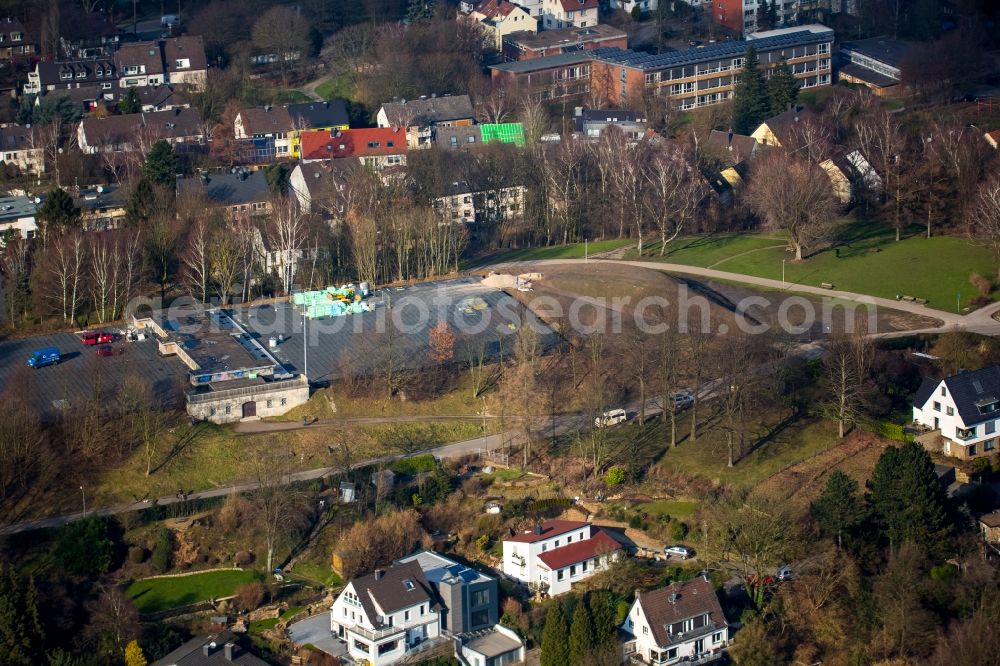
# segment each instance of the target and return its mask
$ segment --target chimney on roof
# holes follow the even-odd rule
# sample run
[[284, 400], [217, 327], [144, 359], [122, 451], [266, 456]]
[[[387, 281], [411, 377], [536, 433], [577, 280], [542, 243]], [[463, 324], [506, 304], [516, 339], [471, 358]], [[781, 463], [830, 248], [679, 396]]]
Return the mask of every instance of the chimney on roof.
[[533, 533], [536, 535], [541, 535], [542, 533], [542, 528], [541, 524], [537, 523], [533, 526]]
[[376, 581], [377, 581], [381, 580], [385, 573], [383, 569], [376, 569], [374, 572], [374, 577]]
[[574, 108], [574, 117], [578, 117], [582, 116], [583, 108], [583, 107], [578, 106]]
[[238, 654], [237, 647], [233, 641], [225, 643], [224, 650], [224, 656], [226, 661], [232, 662]]
[[213, 653], [217, 646], [214, 640], [202, 646], [202, 651], [204, 656], [209, 656]]

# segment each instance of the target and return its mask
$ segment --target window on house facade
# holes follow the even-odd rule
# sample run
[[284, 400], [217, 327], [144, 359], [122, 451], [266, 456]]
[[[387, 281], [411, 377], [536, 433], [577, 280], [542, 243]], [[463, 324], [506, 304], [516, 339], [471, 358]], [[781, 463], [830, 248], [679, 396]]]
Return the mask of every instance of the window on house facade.
[[560, 581], [564, 580], [564, 569], [559, 569], [557, 572], [557, 580]]
[[355, 638], [354, 645], [354, 649], [368, 654], [369, 649], [369, 645]]
[[571, 577], [576, 575], [576, 569], [577, 569], [576, 565], [571, 565], [570, 568], [570, 575]]
[[477, 590], [472, 593], [471, 600], [471, 604], [473, 607], [483, 605], [489, 603], [489, 590]]
[[378, 645], [378, 653], [380, 656], [393, 651], [397, 649], [398, 641], [394, 640], [395, 641], [389, 641]]
[[936, 411], [940, 412], [941, 410], [941, 403], [937, 401], [936, 400], [933, 404], [933, 410]]
[[269, 398], [266, 402], [266, 407], [268, 408], [272, 408], [273, 404], [273, 401], [270, 399]]
[[721, 642], [722, 638], [722, 633], [720, 632], [718, 633], [714, 633], [712, 636], [712, 643], [717, 643]]
[[949, 406], [947, 407], [946, 408], [946, 414], [949, 416], [954, 416], [954, 408], [950, 406]]
[[287, 399], [285, 398], [281, 398], [281, 403], [280, 401], [281, 406], [286, 406], [287, 404]]
[[994, 450], [995, 446], [995, 440], [993, 439], [984, 441], [983, 446], [985, 451], [990, 451]]
[[976, 445], [970, 445], [968, 448], [968, 455], [970, 456], [974, 456], [977, 454], [977, 450]]
[[225, 412], [227, 415], [231, 413], [231, 406], [229, 405], [228, 404], [225, 408]]
[[410, 619], [410, 612], [411, 611], [407, 610], [405, 611], [404, 612], [404, 621], [409, 621]]

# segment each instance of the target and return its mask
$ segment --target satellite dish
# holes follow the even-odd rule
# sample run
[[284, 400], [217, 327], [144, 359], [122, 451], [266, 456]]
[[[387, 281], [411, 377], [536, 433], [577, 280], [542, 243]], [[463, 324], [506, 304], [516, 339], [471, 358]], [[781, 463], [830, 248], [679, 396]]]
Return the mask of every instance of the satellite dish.
[[40, 204], [41, 202], [41, 201], [40, 197], [36, 196], [34, 199], [34, 203], [36, 204]]
[[104, 187], [100, 185], [98, 185], [96, 189], [97, 193], [99, 193], [99, 194], [104, 192]]

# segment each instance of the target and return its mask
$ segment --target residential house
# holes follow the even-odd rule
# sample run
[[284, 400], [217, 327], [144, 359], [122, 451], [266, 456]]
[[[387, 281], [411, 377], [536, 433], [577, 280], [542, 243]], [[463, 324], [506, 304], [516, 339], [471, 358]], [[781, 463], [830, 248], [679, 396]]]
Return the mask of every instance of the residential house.
[[272, 194], [264, 171], [249, 171], [237, 168], [235, 172], [216, 174], [203, 173], [193, 177], [178, 177], [176, 193], [178, 198], [191, 197], [203, 197], [205, 206], [210, 209], [222, 209], [231, 215], [241, 215], [260, 216], [270, 214]]
[[479, 222], [493, 222], [517, 218], [523, 214], [526, 188], [520, 185], [500, 188], [488, 192], [478, 191], [463, 180], [456, 180], [446, 186], [443, 195], [434, 200], [433, 206], [439, 213], [443, 220], [455, 223], [472, 224]]
[[118, 88], [118, 71], [113, 58], [109, 57], [56, 61], [39, 61], [33, 71], [28, 72], [28, 80], [23, 89], [23, 93], [41, 95], [54, 90], [77, 88], [85, 87], [108, 91]]
[[771, 146], [780, 147], [793, 143], [793, 134], [797, 125], [813, 122], [816, 117], [814, 113], [805, 107], [796, 106], [765, 120], [758, 126], [750, 136], [763, 146]]
[[291, 157], [293, 123], [286, 106], [269, 106], [245, 109], [237, 113], [234, 123], [234, 139], [244, 141], [247, 148], [247, 159], [255, 163], [271, 162], [278, 159]]
[[503, 540], [503, 573], [524, 582], [533, 590], [555, 596], [569, 591], [572, 583], [585, 579], [603, 569], [620, 555], [621, 547], [617, 541], [601, 529], [587, 522], [560, 520], [552, 520], [538, 525], [522, 534]]
[[188, 108], [176, 108], [169, 111], [149, 113], [141, 113], [84, 118], [77, 127], [77, 141], [81, 151], [86, 154], [96, 154], [104, 152], [129, 152], [147, 147], [161, 139], [170, 143], [177, 152], [193, 152], [203, 149], [206, 144], [205, 127], [198, 112]]
[[913, 47], [910, 43], [883, 36], [841, 43], [840, 54], [845, 63], [838, 69], [838, 80], [866, 86], [877, 95], [890, 97], [902, 94], [904, 89], [901, 85], [903, 62]]
[[[711, 0], [711, 20], [715, 23], [723, 26], [740, 35], [749, 35], [758, 31], [759, 19], [759, 11], [762, 4], [761, 0]], [[776, 13], [777, 25], [782, 26], [793, 25], [797, 22], [801, 0], [784, 0], [774, 5]]]
[[125, 188], [113, 185], [103, 185], [90, 188], [82, 188], [74, 198], [74, 202], [81, 211], [81, 223], [84, 228], [90, 230], [104, 230], [118, 227], [125, 221], [128, 193]]
[[1000, 416], [1000, 366], [991, 366], [980, 370], [956, 374], [940, 380], [925, 378], [914, 397], [913, 406], [913, 421], [930, 431], [918, 438], [930, 450], [939, 450], [945, 455], [966, 459], [990, 455], [997, 450], [997, 422]]
[[297, 159], [300, 155], [300, 135], [303, 130], [324, 130], [329, 131], [349, 129], [349, 118], [344, 100], [338, 99], [326, 101], [314, 101], [288, 105], [286, 108], [292, 124], [291, 143], [291, 156]]
[[152, 662], [151, 666], [229, 666], [233, 664], [240, 666], [268, 666], [268, 662], [253, 654], [243, 645], [241, 638], [228, 629], [217, 634], [195, 637], [162, 658]]
[[[367, 653], [382, 652], [378, 661], [364, 657], [377, 664], [389, 664], [420, 651], [425, 639], [432, 641], [436, 637], [448, 637], [453, 641], [455, 651], [463, 657], [463, 663], [481, 666], [501, 666], [523, 662], [524, 646], [515, 633], [499, 625], [499, 590], [497, 580], [438, 553], [424, 550], [398, 560], [389, 569], [352, 582], [354, 596], [343, 593], [331, 609], [331, 631], [344, 641], [360, 634]], [[358, 617], [363, 614], [368, 617], [382, 615], [381, 623], [368, 625]], [[380, 641], [390, 639], [373, 648], [368, 641]], [[348, 642], [349, 655], [356, 658], [355, 652], [349, 652], [354, 642]], [[409, 639], [402, 639], [404, 631], [411, 633]], [[424, 631], [419, 630], [419, 622], [424, 622]], [[395, 650], [385, 646], [396, 643]], [[408, 580], [413, 589], [406, 589]]]
[[520, 32], [535, 33], [538, 29], [538, 20], [522, 7], [507, 0], [483, 0], [468, 14], [459, 13], [459, 19], [476, 21], [482, 29], [485, 45], [490, 48], [501, 50], [504, 38], [511, 33]]
[[525, 60], [571, 52], [601, 48], [628, 48], [628, 38], [626, 32], [607, 24], [597, 24], [583, 28], [568, 28], [545, 30], [541, 32], [516, 32], [508, 34], [503, 38], [501, 50], [505, 61]]
[[130, 43], [124, 44], [114, 55], [114, 61], [120, 75], [120, 88], [126, 88], [136, 86], [153, 86], [169, 83], [186, 85], [195, 90], [203, 90], [207, 82], [207, 62], [202, 36], [184, 36], [155, 41]]
[[658, 0], [610, 0], [610, 7], [614, 9], [620, 9], [631, 14], [637, 7], [640, 12], [645, 13], [651, 12], [656, 10], [658, 5]]
[[1000, 511], [994, 511], [980, 517], [979, 520], [980, 531], [984, 542], [992, 545], [995, 550], [1000, 546]]
[[446, 95], [440, 96], [422, 97], [416, 100], [404, 100], [385, 103], [378, 112], [376, 117], [378, 128], [405, 127], [407, 145], [412, 148], [429, 148], [432, 143], [432, 131], [439, 127], [466, 126], [475, 124], [476, 114], [468, 95]]
[[542, 22], [545, 29], [572, 27], [585, 27], [599, 24], [599, 0], [543, 0], [543, 18]]
[[602, 131], [609, 126], [617, 126], [630, 140], [637, 141], [645, 134], [647, 121], [644, 113], [623, 109], [589, 109], [582, 107], [576, 107], [574, 113], [575, 131], [585, 137], [592, 139], [598, 139]]
[[331, 631], [339, 639], [346, 642], [348, 657], [355, 661], [365, 661], [373, 666], [386, 666], [420, 650], [425, 642], [438, 642], [441, 636], [441, 607], [431, 586], [418, 562], [412, 560], [386, 569], [379, 569], [371, 574], [351, 580], [333, 603], [330, 615]]
[[13, 234], [23, 239], [31, 239], [35, 237], [38, 229], [36, 217], [38, 202], [26, 196], [0, 196], [0, 246], [4, 243], [4, 238], [9, 234]]
[[840, 204], [845, 205], [849, 204], [853, 198], [853, 192], [849, 167], [841, 160], [828, 159], [819, 163], [820, 168], [822, 168], [830, 180], [832, 189], [835, 197]]
[[184, 84], [195, 90], [203, 90], [207, 80], [207, 65], [202, 38], [198, 36], [125, 44], [111, 56], [39, 62], [30, 74], [24, 88], [24, 94], [40, 94], [59, 89], [90, 87], [106, 91], [135, 87], [169, 84]]
[[440, 149], [455, 150], [471, 150], [479, 147], [483, 143], [481, 125], [465, 125], [463, 126], [448, 126], [436, 127], [432, 132], [432, 140], [435, 146]]
[[[82, 86], [73, 88], [57, 89], [46, 94], [44, 98], [65, 98], [84, 116], [91, 114], [101, 107], [112, 110], [119, 100], [120, 90], [114, 88], [104, 89], [99, 86]], [[42, 94], [35, 97], [35, 105], [40, 106], [43, 99]]]
[[141, 111], [146, 112], [167, 111], [179, 108], [190, 108], [190, 103], [185, 92], [187, 88], [183, 85], [164, 85], [162, 86], [136, 88], [136, 96], [139, 102]]
[[39, 140], [34, 136], [30, 127], [14, 125], [10, 125], [0, 128], [0, 157], [5, 165], [15, 165], [20, 172], [25, 173], [42, 174], [45, 170], [44, 151]]
[[366, 166], [378, 170], [390, 167], [405, 166], [407, 147], [406, 135], [401, 128], [369, 128], [327, 131], [323, 130], [301, 132], [301, 159], [303, 163], [320, 160], [337, 159], [356, 159]]
[[325, 102], [314, 102], [246, 109], [237, 114], [234, 124], [234, 135], [236, 139], [245, 141], [249, 149], [248, 158], [255, 162], [268, 162], [278, 159], [289, 158], [296, 159], [300, 157], [301, 133], [308, 130], [343, 130], [349, 128], [349, 119], [343, 100], [332, 100]]
[[35, 57], [39, 51], [36, 41], [25, 29], [24, 25], [17, 19], [10, 17], [0, 19], [0, 59], [7, 60], [23, 60]]
[[350, 168], [363, 168], [362, 165], [342, 160], [326, 160], [302, 162], [296, 165], [289, 176], [289, 188], [296, 197], [300, 210], [305, 213], [319, 214], [326, 218], [339, 219], [345, 211], [339, 192], [343, 192]]
[[63, 58], [72, 59], [84, 59], [104, 57], [111, 57], [120, 44], [123, 31], [116, 26], [109, 13], [95, 11], [90, 13], [79, 13], [74, 16], [71, 34], [63, 31], [59, 38], [60, 53]]
[[705, 576], [675, 583], [649, 592], [637, 591], [635, 599], [621, 628], [625, 636], [623, 646], [625, 657], [644, 664], [663, 665], [686, 663], [710, 663], [723, 658], [729, 639], [729, 628], [714, 588]]
[[716, 130], [712, 130], [702, 144], [701, 148], [706, 155], [718, 160], [724, 165], [731, 166], [750, 161], [756, 154], [758, 143], [754, 137], [735, 133], [731, 131], [725, 132]]

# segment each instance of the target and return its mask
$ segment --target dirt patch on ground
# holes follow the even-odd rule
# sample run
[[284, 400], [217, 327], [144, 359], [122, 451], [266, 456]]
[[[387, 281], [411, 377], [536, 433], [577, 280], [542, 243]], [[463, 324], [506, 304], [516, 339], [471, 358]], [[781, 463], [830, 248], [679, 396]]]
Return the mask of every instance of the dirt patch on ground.
[[785, 469], [758, 485], [753, 492], [776, 498], [791, 505], [794, 510], [804, 511], [822, 492], [832, 471], [839, 470], [856, 480], [863, 489], [871, 475], [877, 461], [886, 447], [893, 444], [889, 441], [864, 432], [855, 431], [845, 439], [844, 443]]

